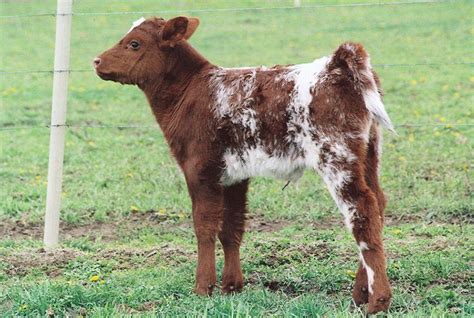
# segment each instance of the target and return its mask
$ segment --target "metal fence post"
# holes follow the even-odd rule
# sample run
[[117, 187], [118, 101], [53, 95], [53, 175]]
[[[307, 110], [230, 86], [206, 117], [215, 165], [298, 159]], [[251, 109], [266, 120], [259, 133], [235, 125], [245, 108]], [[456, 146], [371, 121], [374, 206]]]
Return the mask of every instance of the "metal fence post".
[[73, 0], [57, 0], [56, 28], [54, 70], [50, 138], [47, 193], [44, 234], [44, 241], [45, 247], [50, 248], [54, 247], [58, 244], [60, 204], [62, 188], [62, 178], [66, 124], [67, 99], [68, 89], [70, 40], [72, 16], [72, 4]]

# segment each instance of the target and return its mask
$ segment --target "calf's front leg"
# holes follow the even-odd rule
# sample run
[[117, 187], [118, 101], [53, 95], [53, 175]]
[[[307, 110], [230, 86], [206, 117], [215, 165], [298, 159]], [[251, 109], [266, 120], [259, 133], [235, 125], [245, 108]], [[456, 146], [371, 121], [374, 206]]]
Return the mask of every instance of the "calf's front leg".
[[240, 291], [243, 287], [243, 277], [240, 262], [240, 247], [244, 231], [245, 223], [245, 215], [247, 207], [246, 201], [246, 197], [248, 186], [248, 179], [239, 183], [224, 188], [224, 217], [221, 231], [218, 236], [223, 247], [225, 260], [222, 278], [222, 292], [226, 294]]
[[217, 235], [220, 230], [223, 213], [223, 196], [222, 187], [217, 184], [208, 184], [200, 182], [199, 184], [188, 182], [189, 191], [192, 199], [192, 204], [194, 228], [198, 245], [198, 259], [196, 273], [195, 293], [199, 295], [211, 295], [216, 283], [215, 252], [215, 244]]

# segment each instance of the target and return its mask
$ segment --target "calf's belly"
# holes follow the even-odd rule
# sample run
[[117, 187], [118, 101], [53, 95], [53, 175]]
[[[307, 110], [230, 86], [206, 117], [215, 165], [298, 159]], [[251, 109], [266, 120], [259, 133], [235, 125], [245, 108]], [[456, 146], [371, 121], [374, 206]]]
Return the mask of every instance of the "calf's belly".
[[304, 157], [292, 154], [283, 154], [267, 153], [260, 147], [251, 148], [239, 153], [231, 151], [227, 151], [224, 156], [225, 169], [221, 180], [224, 185], [230, 185], [249, 178], [258, 176], [267, 177], [273, 177], [290, 181], [294, 181], [300, 178], [308, 165]]

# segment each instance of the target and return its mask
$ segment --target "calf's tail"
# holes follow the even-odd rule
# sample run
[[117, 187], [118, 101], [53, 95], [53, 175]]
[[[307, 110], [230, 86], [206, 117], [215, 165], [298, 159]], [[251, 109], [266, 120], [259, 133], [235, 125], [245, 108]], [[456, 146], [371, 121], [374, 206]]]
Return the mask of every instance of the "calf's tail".
[[362, 93], [366, 107], [373, 116], [375, 120], [379, 122], [382, 126], [395, 133], [393, 125], [385, 109], [382, 99], [382, 92], [377, 75], [372, 69], [370, 62], [370, 57], [361, 44], [346, 42], [339, 47], [332, 56], [331, 62], [334, 66], [348, 69], [351, 74], [355, 84]]

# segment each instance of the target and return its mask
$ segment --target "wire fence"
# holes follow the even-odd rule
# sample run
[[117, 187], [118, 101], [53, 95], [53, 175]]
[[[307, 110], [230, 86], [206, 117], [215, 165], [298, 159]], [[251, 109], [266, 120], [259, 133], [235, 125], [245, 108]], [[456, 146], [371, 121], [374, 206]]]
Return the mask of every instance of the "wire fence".
[[365, 7], [397, 6], [404, 5], [434, 4], [453, 3], [453, 0], [419, 0], [415, 1], [405, 1], [383, 2], [350, 3], [342, 4], [318, 4], [294, 6], [279, 6], [257, 7], [225, 8], [184, 9], [168, 10], [136, 11], [126, 11], [104, 12], [74, 12], [70, 14], [44, 13], [13, 15], [4, 15], [0, 16], [0, 19], [29, 18], [32, 17], [55, 17], [59, 15], [86, 16], [99, 16], [122, 15], [153, 14], [168, 14], [184, 12], [189, 13], [208, 13], [231, 12], [260, 11], [289, 10], [321, 9], [324, 8], [342, 8], [346, 7], [350, 8]]
[[[454, 66], [473, 66], [474, 62], [464, 62], [459, 62], [433, 63], [428, 62], [426, 63], [391, 63], [373, 64], [374, 67], [385, 68], [400, 67], [404, 67], [408, 68], [413, 67], [431, 67]], [[0, 70], [0, 74], [5, 74], [9, 75], [14, 74], [43, 74], [66, 73], [66, 72], [73, 73], [91, 73], [95, 72], [91, 69], [82, 69], [60, 70], [12, 70], [4, 69]]]
[[[38, 129], [42, 129], [54, 127], [78, 128], [83, 129], [89, 128], [94, 129], [120, 129], [118, 130], [127, 129], [159, 129], [159, 126], [155, 125], [144, 125], [122, 124], [111, 125], [77, 124], [51, 125], [49, 124], [41, 124], [37, 125], [8, 126], [0, 127], [0, 131], [19, 130]], [[474, 123], [406, 123], [394, 125], [395, 128], [400, 129], [410, 129], [426, 127], [459, 128], [470, 127], [474, 127]]]
[[[374, 2], [335, 4], [317, 4], [293, 6], [244, 7], [230, 8], [179, 9], [173, 10], [133, 11], [93, 12], [74, 12], [70, 14], [46, 13], [23, 14], [17, 15], [1, 15], [0, 19], [8, 19], [36, 17], [52, 17], [70, 15], [79, 17], [96, 16], [107, 16], [149, 14], [169, 14], [182, 12], [193, 13], [200, 13], [239, 12], [264, 11], [289, 10], [321, 9], [326, 8], [346, 8], [369, 7], [395, 6], [410, 5], [426, 5], [449, 4], [457, 2], [453, 0], [417, 0], [414, 1]], [[158, 125], [115, 124], [113, 125], [74, 124], [56, 125], [45, 124], [27, 125], [13, 125], [1, 126], [0, 122], [0, 131], [5, 131], [31, 129], [41, 129], [55, 127], [103, 129], [158, 129]], [[468, 61], [461, 61], [459, 62], [446, 62], [442, 63], [434, 62], [406, 63], [387, 63], [373, 64], [374, 67], [383, 68], [406, 68], [429, 67], [458, 67], [473, 66], [474, 62]], [[0, 74], [3, 76], [33, 74], [42, 74], [51, 75], [55, 73], [93, 73], [94, 69], [89, 69], [40, 70], [22, 70], [0, 69]], [[464, 128], [474, 127], [474, 123], [440, 123], [432, 122], [430, 123], [405, 123], [394, 126], [399, 129], [404, 129], [430, 127], [449, 127]]]

